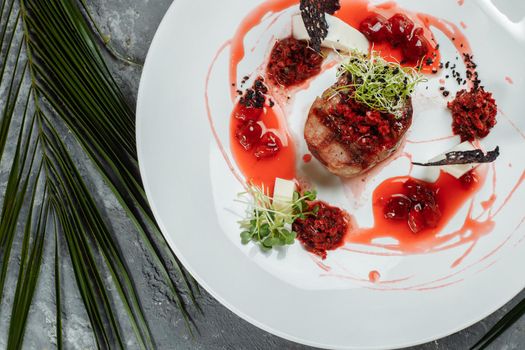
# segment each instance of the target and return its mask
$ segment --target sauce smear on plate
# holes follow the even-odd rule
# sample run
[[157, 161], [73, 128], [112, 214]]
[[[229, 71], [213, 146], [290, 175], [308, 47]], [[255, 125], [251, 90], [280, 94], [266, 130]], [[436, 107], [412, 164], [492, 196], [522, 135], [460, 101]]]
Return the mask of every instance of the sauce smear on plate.
[[[385, 205], [393, 197], [405, 194], [406, 190], [404, 184], [408, 181], [415, 181], [410, 177], [404, 176], [388, 179], [378, 186], [374, 192], [372, 201], [373, 205], [374, 227], [357, 229], [346, 237], [348, 243], [379, 246], [405, 253], [422, 253], [434, 250], [446, 244], [448, 248], [452, 237], [460, 237], [459, 241], [451, 244], [455, 246], [479, 239], [479, 237], [491, 231], [494, 225], [493, 220], [479, 221], [472, 219], [469, 212], [463, 226], [459, 231], [448, 234], [441, 234], [450, 221], [475, 193], [479, 191], [483, 183], [483, 179], [466, 177], [462, 179], [457, 179], [442, 171], [437, 181], [433, 183], [425, 183], [435, 194], [436, 202], [440, 212], [439, 220], [431, 227], [427, 227], [416, 233], [411, 229], [406, 220], [392, 220], [385, 215]], [[390, 238], [398, 242], [386, 245], [379, 244], [375, 241], [382, 238]], [[465, 235], [469, 230], [471, 235]]]

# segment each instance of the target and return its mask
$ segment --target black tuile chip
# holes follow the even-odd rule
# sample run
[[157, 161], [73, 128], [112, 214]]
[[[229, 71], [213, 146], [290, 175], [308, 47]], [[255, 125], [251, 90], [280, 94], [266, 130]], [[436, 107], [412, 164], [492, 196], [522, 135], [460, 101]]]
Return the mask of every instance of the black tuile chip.
[[435, 162], [426, 163], [422, 163], [412, 162], [413, 165], [422, 166], [436, 166], [451, 165], [462, 164], [485, 163], [489, 163], [493, 162], [498, 158], [500, 154], [498, 145], [493, 151], [490, 151], [485, 154], [482, 150], [458, 151], [453, 151], [445, 154], [445, 159]]
[[339, 0], [301, 0], [300, 5], [301, 15], [310, 38], [310, 45], [315, 51], [320, 52], [322, 42], [326, 37], [328, 33], [328, 25], [324, 13], [333, 14], [340, 9]]

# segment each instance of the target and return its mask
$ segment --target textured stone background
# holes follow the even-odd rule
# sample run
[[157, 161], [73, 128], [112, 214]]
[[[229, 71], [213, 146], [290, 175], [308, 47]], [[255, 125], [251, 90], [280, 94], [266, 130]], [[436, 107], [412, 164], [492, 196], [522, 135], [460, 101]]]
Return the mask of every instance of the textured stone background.
[[[194, 338], [188, 335], [184, 323], [172, 301], [167, 298], [166, 288], [149, 260], [144, 257], [144, 251], [133, 226], [126, 218], [116, 201], [85, 160], [79, 167], [93, 190], [99, 194], [98, 199], [120, 240], [130, 264], [140, 294], [145, 302], [144, 307], [153, 332], [155, 343], [159, 349], [310, 349], [303, 346], [286, 341], [265, 332], [242, 320], [222, 306], [204, 291], [198, 299], [203, 311], [203, 315], [193, 312], [198, 331]], [[172, 0], [87, 0], [88, 4], [104, 32], [111, 36], [113, 46], [143, 62], [156, 29]], [[35, 306], [31, 312], [24, 349], [40, 349], [51, 348], [55, 344], [54, 333], [54, 301], [52, 281], [45, 276], [52, 273], [52, 264], [45, 264], [40, 281], [40, 292], [36, 295]], [[65, 312], [68, 316], [64, 323], [67, 349], [90, 349], [95, 347], [85, 312], [82, 308], [80, 296], [75, 289], [71, 268], [65, 264], [62, 272], [64, 279]], [[413, 348], [418, 350], [443, 349], [466, 349], [484, 334], [516, 301], [512, 301], [505, 307], [481, 322], [465, 330], [444, 339]], [[128, 99], [129, 105], [135, 105], [141, 70], [137, 67], [126, 66], [108, 57], [109, 65]], [[492, 349], [525, 349], [525, 317], [496, 341]], [[0, 313], [0, 349], [5, 347], [6, 313]], [[2, 310], [12, 299], [12, 295], [7, 293]], [[75, 149], [73, 139], [68, 142]], [[129, 348], [136, 348], [132, 340]], [[525, 298], [525, 291], [518, 298]], [[14, 281], [11, 275], [11, 286]]]

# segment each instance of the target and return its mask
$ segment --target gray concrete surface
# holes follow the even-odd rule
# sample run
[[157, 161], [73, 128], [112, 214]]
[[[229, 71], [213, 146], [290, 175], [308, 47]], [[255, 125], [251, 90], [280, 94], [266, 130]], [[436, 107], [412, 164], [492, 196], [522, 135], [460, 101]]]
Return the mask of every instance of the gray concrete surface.
[[[299, 349], [303, 350], [311, 348], [289, 342], [267, 333], [244, 321], [225, 308], [204, 291], [198, 299], [204, 314], [192, 313], [199, 332], [193, 338], [189, 335], [173, 301], [166, 297], [166, 287], [148, 259], [133, 227], [87, 160], [79, 162], [83, 176], [88, 180], [92, 190], [97, 193], [97, 198], [118, 237], [129, 260], [134, 279], [142, 296], [147, 317], [152, 329], [154, 340], [158, 349], [195, 349], [199, 350], [220, 349]], [[143, 61], [156, 29], [172, 0], [88, 0], [88, 5], [105, 33], [111, 36], [113, 45], [121, 51]], [[54, 309], [53, 284], [46, 274], [51, 273], [53, 263], [46, 263], [40, 281], [40, 288], [30, 315], [24, 349], [41, 349], [52, 348], [56, 342], [54, 328]], [[91, 349], [95, 346], [85, 312], [82, 307], [80, 297], [74, 285], [73, 270], [65, 263], [61, 270], [64, 277], [65, 321], [66, 349]], [[525, 297], [525, 291], [516, 299], [490, 317], [467, 329], [446, 338], [413, 348], [413, 350], [467, 349], [513, 305], [520, 299]], [[126, 95], [131, 106], [135, 105], [141, 68], [128, 66], [108, 57], [109, 65]], [[525, 317], [493, 344], [492, 349], [525, 349]], [[0, 349], [5, 347], [6, 311], [0, 313]], [[75, 153], [80, 154], [71, 135], [64, 133], [66, 140]], [[0, 310], [5, 310], [13, 295], [8, 293]], [[131, 339], [128, 347], [137, 348]], [[15, 284], [12, 275], [7, 283]]]

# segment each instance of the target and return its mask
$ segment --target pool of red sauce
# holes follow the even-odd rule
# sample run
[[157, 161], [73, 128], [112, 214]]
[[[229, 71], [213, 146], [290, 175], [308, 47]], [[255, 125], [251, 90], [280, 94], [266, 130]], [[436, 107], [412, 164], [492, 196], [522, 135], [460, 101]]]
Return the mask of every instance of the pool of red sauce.
[[262, 123], [266, 129], [277, 130], [283, 146], [279, 150], [275, 156], [259, 159], [254, 156], [253, 152], [245, 150], [237, 140], [235, 135], [241, 121], [232, 115], [230, 125], [230, 146], [234, 159], [240, 170], [245, 177], [247, 182], [260, 187], [264, 187], [271, 195], [276, 177], [291, 180], [295, 180], [295, 148], [293, 142], [293, 138], [287, 134], [286, 127], [281, 118], [277, 115], [278, 111], [277, 105], [272, 108], [265, 107], [260, 123]]
[[[483, 180], [474, 188], [467, 191], [458, 188], [458, 183], [450, 175], [442, 174], [434, 185], [440, 188], [440, 192], [454, 194], [444, 205], [443, 219], [437, 228], [415, 235], [406, 227], [406, 223], [393, 223], [381, 218], [382, 208], [374, 205], [374, 215], [377, 221], [373, 228], [361, 229], [347, 236], [347, 242], [373, 245], [372, 241], [377, 238], [394, 236], [399, 242], [398, 247], [388, 247], [406, 253], [418, 253], [446, 249], [472, 242], [471, 247], [455, 263], [455, 267], [469, 253], [479, 238], [490, 231], [494, 225], [492, 218], [501, 210], [508, 200], [494, 213], [490, 214], [487, 219], [482, 221], [472, 217], [473, 200], [463, 226], [455, 232], [438, 237], [437, 233], [441, 231], [452, 218], [482, 186]], [[416, 26], [422, 26], [425, 31], [425, 36], [430, 43], [434, 43], [430, 27], [435, 27], [447, 36], [456, 48], [459, 54], [472, 53], [468, 41], [455, 24], [426, 14], [410, 12], [400, 8], [392, 1], [376, 6], [371, 5], [365, 0], [341, 0], [342, 9], [335, 15], [355, 27], [370, 14], [375, 13], [388, 17], [396, 13], [404, 13], [415, 22]], [[267, 111], [264, 117], [267, 128], [278, 128], [287, 138], [288, 146], [282, 148], [280, 156], [263, 161], [259, 161], [250, 156], [235, 142], [231, 142], [233, 154], [236, 162], [245, 178], [272, 188], [275, 177], [291, 179], [295, 178], [295, 161], [296, 157], [293, 142], [286, 130], [285, 116], [278, 117], [273, 111]], [[255, 9], [244, 19], [230, 43], [230, 80], [232, 101], [236, 99], [236, 85], [238, 81], [237, 66], [245, 56], [244, 38], [249, 31], [259, 24], [268, 13], [277, 13], [298, 4], [299, 0], [268, 0]], [[380, 185], [374, 194], [374, 200], [397, 189], [402, 178], [393, 178]], [[374, 51], [379, 51], [381, 56], [388, 60], [399, 60], [401, 56], [400, 50], [394, 49], [387, 44], [373, 46]], [[424, 73], [437, 72], [440, 60], [439, 51], [434, 49], [430, 53], [436, 55], [432, 66], [424, 66]], [[491, 211], [495, 201], [495, 194], [483, 204], [485, 211]], [[438, 245], [448, 242], [454, 236], [461, 237], [458, 242], [435, 249]], [[523, 181], [523, 175], [509, 197]], [[472, 235], [464, 235], [468, 231], [473, 231]], [[384, 235], [387, 229], [389, 235]]]
[[[362, 228], [355, 230], [346, 237], [347, 243], [378, 246], [393, 250], [412, 254], [423, 253], [435, 250], [435, 248], [449, 242], [452, 235], [440, 235], [446, 226], [462, 207], [477, 193], [484, 183], [484, 176], [482, 176], [477, 183], [468, 188], [464, 187], [461, 181], [446, 173], [442, 172], [436, 182], [427, 185], [436, 192], [437, 203], [441, 211], [442, 216], [437, 227], [433, 228], [427, 228], [416, 234], [409, 229], [406, 221], [394, 221], [385, 218], [383, 209], [386, 202], [393, 195], [405, 192], [402, 184], [411, 178], [407, 176], [394, 177], [386, 180], [376, 188], [372, 197], [374, 221], [374, 226], [370, 228]], [[462, 237], [459, 244], [453, 243], [454, 246], [475, 240], [491, 231], [494, 225], [493, 220], [481, 222], [467, 219], [460, 231], [454, 232], [453, 236], [472, 231], [468, 237]], [[382, 238], [393, 238], [399, 242], [395, 244], [381, 245], [373, 241]]]

